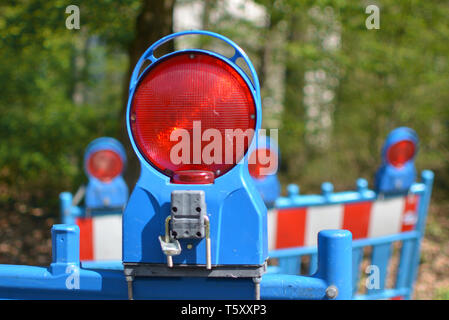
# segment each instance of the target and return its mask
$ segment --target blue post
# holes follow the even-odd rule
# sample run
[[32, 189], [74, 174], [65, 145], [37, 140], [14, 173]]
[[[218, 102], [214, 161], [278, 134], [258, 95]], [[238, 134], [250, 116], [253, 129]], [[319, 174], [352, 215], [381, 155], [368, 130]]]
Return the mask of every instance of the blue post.
[[424, 234], [425, 229], [428, 210], [429, 205], [432, 191], [432, 187], [434, 178], [434, 173], [429, 170], [424, 170], [421, 175], [422, 182], [425, 186], [425, 191], [419, 202], [418, 214], [419, 213], [417, 222], [416, 229], [420, 234], [416, 241], [416, 245], [413, 254], [412, 262], [413, 266], [412, 271], [408, 280], [408, 287], [412, 289], [410, 291], [406, 298], [410, 300], [413, 292], [413, 286], [416, 279], [419, 267], [420, 254], [421, 244]]
[[50, 269], [53, 274], [60, 273], [67, 273], [67, 269], [79, 268], [80, 264], [79, 255], [79, 227], [75, 225], [59, 224], [53, 226], [51, 231], [52, 237], [52, 262], [50, 266]]
[[288, 197], [293, 197], [299, 195], [300, 191], [299, 186], [295, 184], [289, 184], [287, 187], [287, 191]]
[[362, 199], [366, 197], [369, 198], [370, 194], [372, 193], [368, 188], [368, 182], [366, 179], [360, 178], [358, 180], [357, 178], [356, 184], [357, 190], [360, 195], [361, 200]]
[[328, 182], [324, 182], [321, 186], [321, 190], [323, 197], [325, 197], [326, 199], [330, 199], [329, 198], [333, 193], [334, 188], [332, 183]]
[[62, 223], [67, 224], [75, 224], [75, 219], [71, 212], [72, 210], [72, 194], [69, 192], [63, 192], [59, 194], [60, 204], [60, 209], [61, 219]]
[[352, 233], [346, 230], [323, 230], [318, 235], [318, 244], [319, 248], [318, 257], [318, 271], [315, 276], [323, 279], [328, 284], [327, 293], [327, 299], [331, 298], [336, 294], [335, 299], [343, 300], [352, 299]]

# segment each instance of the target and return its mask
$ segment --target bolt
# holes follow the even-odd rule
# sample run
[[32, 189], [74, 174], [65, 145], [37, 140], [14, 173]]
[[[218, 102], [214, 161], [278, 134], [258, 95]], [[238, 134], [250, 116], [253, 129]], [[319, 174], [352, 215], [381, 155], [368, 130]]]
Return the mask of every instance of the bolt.
[[335, 299], [338, 295], [338, 290], [336, 286], [333, 285], [329, 286], [326, 290], [326, 296], [330, 299]]
[[190, 249], [188, 250], [192, 249], [193, 245], [191, 244], [187, 244], [187, 249]]

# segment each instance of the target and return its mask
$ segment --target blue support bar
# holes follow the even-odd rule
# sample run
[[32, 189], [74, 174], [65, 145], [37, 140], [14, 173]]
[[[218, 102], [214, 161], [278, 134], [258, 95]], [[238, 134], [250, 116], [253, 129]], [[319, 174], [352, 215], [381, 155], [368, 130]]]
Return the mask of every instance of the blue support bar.
[[[430, 202], [431, 195], [433, 182], [434, 178], [434, 173], [429, 170], [424, 170], [421, 175], [422, 182], [425, 187], [425, 191], [421, 198], [419, 202], [418, 212], [419, 212], [417, 224], [416, 229], [419, 234], [416, 244], [415, 248], [413, 252], [411, 273], [407, 282], [409, 288], [413, 288], [414, 283], [416, 279], [419, 267], [420, 253], [422, 239], [424, 235], [427, 217], [428, 209]], [[413, 292], [411, 289], [405, 298], [410, 299]]]
[[276, 274], [268, 274], [263, 277], [261, 284], [261, 299], [269, 300], [284, 299], [317, 300], [326, 299], [326, 290], [328, 286], [324, 280], [319, 278], [300, 276], [296, 275]]
[[376, 278], [378, 275], [378, 279], [374, 279], [373, 288], [368, 288], [367, 293], [369, 295], [373, 295], [380, 291], [384, 290], [387, 275], [388, 267], [391, 255], [391, 249], [392, 243], [387, 243], [385, 244], [380, 244], [373, 247], [372, 258], [371, 263], [374, 268], [377, 268], [377, 270], [372, 272], [378, 272], [378, 274], [373, 274]]
[[311, 254], [310, 256], [309, 271], [309, 275], [310, 275], [314, 274], [317, 270], [318, 266], [318, 256], [315, 252], [315, 254]]
[[59, 196], [60, 201], [60, 205], [61, 219], [63, 224], [75, 224], [75, 219], [71, 212], [72, 208], [72, 194], [69, 192], [62, 192]]
[[361, 248], [353, 248], [352, 265], [352, 273], [353, 281], [352, 279], [353, 287], [353, 294], [356, 294], [358, 288], [360, 276], [360, 267], [363, 257], [363, 247]]
[[402, 244], [400, 256], [400, 260], [396, 280], [396, 287], [399, 289], [407, 287], [407, 281], [411, 276], [412, 271], [410, 267], [412, 264], [413, 251], [416, 247], [417, 239], [409, 239], [403, 241]]
[[287, 257], [279, 260], [279, 266], [283, 272], [285, 274], [296, 275], [300, 273], [300, 265], [301, 261], [300, 257], [296, 256], [292, 256], [294, 257]]
[[73, 197], [71, 193], [69, 192], [63, 192], [59, 194], [60, 204], [60, 208], [61, 222], [64, 224], [76, 224], [76, 218], [81, 216], [84, 214], [84, 210], [82, 209], [78, 206], [73, 205]]

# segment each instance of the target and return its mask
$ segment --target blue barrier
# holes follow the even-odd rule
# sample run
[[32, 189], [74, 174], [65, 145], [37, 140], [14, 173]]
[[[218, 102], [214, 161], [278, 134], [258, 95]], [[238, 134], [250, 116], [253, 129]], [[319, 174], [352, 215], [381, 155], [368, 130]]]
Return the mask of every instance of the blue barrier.
[[[348, 227], [347, 229], [353, 232], [354, 239], [353, 244], [352, 260], [353, 278], [352, 283], [354, 299], [368, 299], [401, 298], [410, 299], [413, 292], [413, 286], [418, 272], [421, 243], [424, 233], [428, 208], [431, 194], [434, 174], [426, 169], [421, 176], [422, 182], [413, 184], [410, 188], [408, 194], [383, 195], [368, 189], [366, 180], [359, 179], [357, 183], [358, 191], [334, 193], [332, 185], [328, 183], [322, 184], [322, 195], [299, 195], [299, 187], [291, 184], [288, 189], [290, 196], [279, 198], [274, 206], [279, 210], [278, 215], [285, 209], [293, 211], [287, 212], [292, 216], [304, 213], [304, 211], [294, 211], [296, 209], [301, 210], [306, 210], [310, 208], [329, 208], [336, 205], [340, 206], [373, 203], [385, 201], [400, 201], [401, 197], [411, 197], [415, 196], [419, 199], [416, 208], [416, 219], [412, 226], [402, 227], [402, 231], [395, 233], [372, 237], [360, 236]], [[269, 273], [301, 274], [301, 266], [302, 257], [307, 256], [309, 259], [307, 265], [309, 274], [313, 274], [316, 270], [317, 254], [315, 246], [292, 246], [284, 249], [270, 250], [269, 257], [278, 261], [278, 265], [272, 265], [267, 268]], [[371, 254], [369, 258], [371, 265], [378, 266], [378, 280], [374, 279], [378, 284], [377, 288], [368, 289], [365, 293], [358, 293], [359, 282], [361, 278], [361, 266], [365, 248], [371, 248]], [[402, 243], [399, 255], [399, 263], [395, 271], [396, 275], [395, 283], [392, 288], [387, 288], [386, 281], [394, 243]], [[300, 226], [296, 225], [292, 227], [299, 233]], [[369, 276], [377, 276], [372, 271]], [[408, 217], [405, 213], [401, 217]]]
[[[344, 230], [326, 230], [318, 233], [317, 272], [312, 276], [266, 274], [268, 253], [267, 240], [267, 210], [249, 174], [247, 164], [248, 152], [255, 144], [254, 134], [261, 125], [261, 108], [260, 89], [257, 75], [248, 57], [235, 43], [224, 37], [208, 31], [186, 31], [167, 36], [150, 46], [140, 59], [132, 74], [126, 119], [130, 141], [141, 163], [141, 175], [127, 204], [123, 219], [123, 257], [120, 262], [80, 261], [81, 245], [87, 241], [83, 235], [80, 242], [80, 227], [72, 224], [55, 225], [52, 229], [52, 262], [49, 268], [0, 265], [0, 298], [9, 299], [264, 299], [350, 299], [352, 295], [352, 234]], [[217, 139], [232, 140], [228, 129], [235, 129], [237, 138], [244, 137], [242, 128], [250, 130], [247, 149], [240, 153], [230, 147], [232, 159], [218, 164], [194, 159], [200, 155], [201, 145], [188, 150], [188, 155], [193, 157], [193, 163], [175, 162], [166, 158], [172, 150], [172, 133], [195, 131], [197, 119], [203, 120], [209, 129], [220, 129]], [[231, 58], [206, 50], [192, 49], [173, 52], [156, 59], [152, 52], [162, 44], [177, 37], [192, 34], [214, 37], [225, 42], [235, 50]], [[74, 209], [70, 194], [61, 194], [61, 211], [66, 217], [82, 209]], [[236, 63], [241, 58], [249, 68], [249, 75]], [[141, 68], [145, 62], [150, 63], [142, 73]]]
[[[43, 267], [12, 265], [0, 265], [0, 299], [128, 299], [128, 288], [121, 262], [110, 263], [94, 262], [81, 263], [78, 256], [79, 248], [79, 228], [75, 225], [54, 225], [52, 229], [52, 264], [47, 268]], [[329, 230], [320, 232], [318, 242], [319, 264], [319, 272], [312, 277], [289, 275], [263, 275], [261, 282], [261, 299], [329, 299], [344, 300], [351, 299], [351, 233], [344, 230]], [[133, 285], [135, 299], [248, 299], [254, 294], [251, 288], [252, 279], [201, 278], [183, 277], [156, 277], [152, 278], [136, 278]], [[184, 294], [187, 287], [191, 288], [188, 295]]]

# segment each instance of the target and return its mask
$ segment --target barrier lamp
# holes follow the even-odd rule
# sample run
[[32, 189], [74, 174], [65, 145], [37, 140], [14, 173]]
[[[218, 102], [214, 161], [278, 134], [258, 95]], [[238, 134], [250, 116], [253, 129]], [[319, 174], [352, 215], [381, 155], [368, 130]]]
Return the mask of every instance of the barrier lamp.
[[[126, 117], [127, 128], [132, 146], [141, 164], [141, 175], [131, 195], [123, 216], [123, 264], [131, 299], [135, 277], [179, 277], [242, 278], [252, 279], [257, 298], [261, 275], [266, 271], [267, 249], [267, 225], [266, 208], [249, 174], [247, 164], [248, 150], [255, 142], [256, 133], [261, 124], [261, 102], [258, 78], [252, 63], [242, 49], [226, 37], [207, 31], [185, 31], [166, 36], [149, 47], [137, 63], [131, 77]], [[164, 43], [179, 37], [193, 34], [216, 38], [232, 48], [233, 55], [228, 57], [213, 51], [200, 49], [189, 49], [179, 50], [157, 58], [153, 52]], [[238, 65], [240, 61], [247, 66], [248, 74]]]
[[279, 180], [277, 176], [277, 172], [279, 160], [279, 151], [276, 142], [270, 137], [263, 134], [258, 134], [257, 144], [254, 150], [250, 150], [249, 160], [248, 166], [249, 172], [257, 188], [260, 193], [265, 204], [269, 209], [273, 207], [275, 201], [280, 195], [281, 188]]
[[418, 149], [418, 137], [415, 131], [406, 127], [399, 127], [390, 132], [386, 139], [382, 149], [382, 163], [375, 176], [375, 188], [378, 193], [385, 194], [394, 194], [407, 192], [416, 179], [416, 172], [414, 160]]
[[128, 188], [122, 176], [126, 163], [126, 154], [124, 148], [116, 139], [108, 137], [101, 137], [91, 142], [86, 149], [84, 157], [84, 168], [89, 180], [86, 190], [85, 199], [86, 214], [93, 210], [104, 210], [108, 211], [112, 208], [116, 208], [122, 211], [128, 199]]

